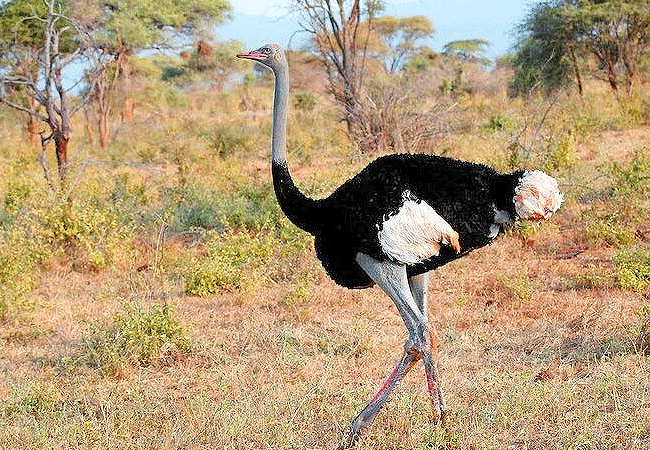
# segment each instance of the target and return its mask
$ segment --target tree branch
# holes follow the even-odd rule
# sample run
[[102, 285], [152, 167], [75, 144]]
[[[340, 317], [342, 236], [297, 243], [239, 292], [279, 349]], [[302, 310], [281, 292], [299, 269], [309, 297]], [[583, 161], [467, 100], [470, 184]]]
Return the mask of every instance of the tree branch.
[[4, 104], [12, 108], [19, 110], [39, 119], [39, 120], [43, 121], [47, 123], [48, 121], [47, 117], [36, 111], [32, 109], [23, 106], [7, 99], [3, 96], [0, 96], [0, 103]]

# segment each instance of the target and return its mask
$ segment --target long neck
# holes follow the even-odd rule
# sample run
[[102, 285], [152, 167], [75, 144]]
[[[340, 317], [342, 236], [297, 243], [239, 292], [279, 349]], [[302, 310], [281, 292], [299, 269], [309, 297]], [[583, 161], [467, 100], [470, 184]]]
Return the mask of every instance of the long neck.
[[274, 69], [275, 79], [273, 109], [272, 142], [272, 162], [286, 165], [286, 126], [289, 84], [288, 68], [286, 63], [285, 63]]
[[272, 135], [272, 149], [271, 153], [272, 165], [272, 173], [275, 193], [279, 204], [283, 212], [293, 224], [306, 231], [312, 233], [317, 229], [320, 221], [316, 202], [302, 194], [293, 182], [286, 160], [286, 127], [289, 84], [288, 68], [286, 62], [273, 69], [275, 76]]

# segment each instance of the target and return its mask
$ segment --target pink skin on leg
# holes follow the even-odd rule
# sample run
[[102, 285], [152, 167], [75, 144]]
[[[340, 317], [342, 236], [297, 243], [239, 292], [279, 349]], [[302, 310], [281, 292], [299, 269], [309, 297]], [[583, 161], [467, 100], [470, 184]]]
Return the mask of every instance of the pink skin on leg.
[[405, 351], [397, 365], [383, 384], [379, 390], [354, 419], [351, 424], [347, 443], [340, 448], [349, 448], [358, 440], [361, 433], [373, 420], [387, 401], [390, 395], [396, 386], [404, 377], [421, 357], [421, 353]]

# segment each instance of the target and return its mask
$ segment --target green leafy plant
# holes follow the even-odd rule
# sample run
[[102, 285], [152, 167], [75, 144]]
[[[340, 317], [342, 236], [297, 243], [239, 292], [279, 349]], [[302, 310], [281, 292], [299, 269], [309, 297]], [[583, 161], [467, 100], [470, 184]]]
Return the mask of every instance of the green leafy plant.
[[305, 111], [311, 111], [315, 109], [316, 103], [316, 99], [314, 93], [304, 92], [300, 92], [295, 95], [295, 102], [294, 104], [296, 108]]
[[644, 290], [650, 283], [650, 251], [640, 249], [634, 250], [622, 249], [616, 256], [614, 260], [616, 268], [618, 283], [622, 288], [639, 292]]
[[111, 326], [95, 325], [92, 334], [86, 341], [84, 347], [85, 358], [90, 365], [97, 367], [104, 373], [110, 375], [117, 373], [122, 365], [128, 362], [142, 366], [146, 366], [167, 355], [183, 354], [191, 350], [192, 344], [182, 324], [175, 318], [173, 307], [168, 303], [152, 305], [145, 310], [139, 302], [129, 304], [123, 303], [124, 311], [115, 314]]

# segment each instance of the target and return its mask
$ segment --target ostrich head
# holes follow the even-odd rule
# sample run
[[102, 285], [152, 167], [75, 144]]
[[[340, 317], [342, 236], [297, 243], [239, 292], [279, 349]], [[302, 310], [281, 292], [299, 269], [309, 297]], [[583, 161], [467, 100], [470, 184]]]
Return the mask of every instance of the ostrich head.
[[540, 171], [526, 171], [522, 176], [515, 190], [514, 204], [516, 213], [519, 218], [532, 221], [540, 221], [549, 218], [559, 207], [563, 200], [563, 195], [559, 192], [557, 181], [553, 178]]
[[274, 70], [284, 61], [284, 53], [279, 45], [275, 44], [266, 44], [258, 49], [250, 51], [246, 53], [235, 55], [239, 58], [249, 59], [254, 60]]

